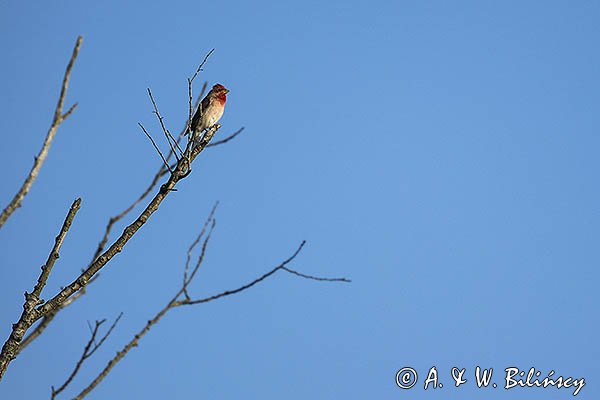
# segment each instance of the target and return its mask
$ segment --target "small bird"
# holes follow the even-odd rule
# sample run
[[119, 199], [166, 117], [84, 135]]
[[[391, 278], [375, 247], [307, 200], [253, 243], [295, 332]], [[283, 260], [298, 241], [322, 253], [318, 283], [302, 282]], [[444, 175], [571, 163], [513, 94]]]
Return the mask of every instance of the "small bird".
[[192, 119], [191, 126], [192, 138], [197, 139], [203, 131], [214, 126], [219, 121], [223, 114], [226, 101], [226, 94], [230, 91], [220, 84], [215, 84], [210, 91], [204, 98], [195, 113]]

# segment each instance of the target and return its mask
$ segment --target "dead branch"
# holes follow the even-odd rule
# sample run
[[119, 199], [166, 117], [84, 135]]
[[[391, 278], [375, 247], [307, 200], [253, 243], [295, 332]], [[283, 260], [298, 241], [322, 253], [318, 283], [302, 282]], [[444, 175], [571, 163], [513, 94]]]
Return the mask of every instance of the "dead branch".
[[189, 299], [189, 295], [187, 292], [187, 286], [189, 283], [188, 274], [193, 251], [198, 244], [201, 240], [205, 233], [209, 223], [214, 219], [214, 215], [218, 206], [219, 202], [217, 201], [213, 207], [200, 232], [196, 239], [192, 243], [188, 249], [187, 256], [184, 269], [183, 278], [183, 282], [182, 286], [185, 297]]
[[34, 159], [34, 163], [29, 173], [21, 187], [0, 215], [0, 229], [7, 220], [21, 204], [23, 200], [28, 193], [33, 183], [36, 179], [46, 158], [53, 140], [61, 123], [67, 119], [77, 106], [77, 102], [72, 106], [63, 115], [63, 108], [73, 66], [79, 52], [84, 37], [79, 36], [77, 40], [65, 72], [57, 105], [54, 114], [53, 120], [42, 146], [38, 154]]
[[[160, 167], [147, 188], [145, 190], [133, 203], [120, 213], [110, 218], [105, 229], [105, 232], [92, 258], [91, 262], [96, 260], [104, 250], [113, 225], [124, 217], [145, 199], [157, 185], [161, 177], [165, 175], [169, 169], [165, 168], [164, 164], [160, 166]], [[207, 83], [205, 81], [199, 95], [196, 100], [197, 105], [199, 103], [207, 87]], [[183, 129], [180, 133], [177, 140], [178, 144], [182, 140], [187, 128], [187, 121]], [[170, 151], [166, 158], [167, 162], [172, 157], [174, 153]]]
[[135, 221], [126, 227], [123, 232], [106, 251], [105, 251], [71, 283], [65, 287], [57, 294], [49, 300], [42, 304], [38, 298], [33, 301], [27, 300], [26, 304], [32, 309], [24, 310], [24, 314], [17, 324], [15, 324], [8, 340], [4, 345], [0, 354], [0, 380], [9, 364], [16, 355], [20, 343], [26, 331], [40, 318], [61, 308], [63, 303], [87, 285], [94, 276], [116, 255], [121, 252], [127, 243], [158, 209], [163, 200], [172, 192], [178, 182], [191, 174], [190, 165], [194, 160], [204, 149], [221, 125], [214, 125], [201, 140], [194, 147], [190, 141], [184, 153], [185, 157], [179, 161], [166, 183], [162, 185], [158, 192]]
[[178, 162], [179, 161], [179, 157], [175, 149], [176, 146], [182, 156], [183, 151], [179, 145], [177, 140], [173, 137], [169, 130], [166, 127], [164, 123], [164, 119], [161, 115], [155, 100], [149, 87], [147, 91], [151, 100], [152, 104], [154, 108], [154, 113], [157, 117], [173, 154], [174, 154]]
[[59, 233], [56, 237], [54, 246], [50, 253], [46, 263], [41, 268], [41, 273], [31, 295], [38, 299], [41, 295], [43, 289], [46, 284], [48, 278], [56, 261], [59, 257], [59, 253], [67, 233], [77, 212], [79, 211], [81, 203], [81, 199], [77, 198], [72, 204]]
[[[92, 258], [88, 267], [101, 255], [104, 250], [114, 224], [123, 218], [137, 206], [149, 195], [159, 182], [160, 178], [164, 176], [170, 169], [165, 168], [165, 164], [162, 164], [148, 186], [138, 198], [120, 213], [110, 218], [109, 219], [102, 237]], [[44, 332], [47, 327], [53, 320], [57, 313], [85, 294], [87, 287], [101, 274], [97, 274], [89, 281], [87, 286], [83, 288], [64, 302], [57, 310], [50, 312], [44, 316], [31, 332], [24, 338], [16, 354], [17, 355], [25, 348]], [[206, 147], [223, 144], [235, 138], [245, 128], [241, 128], [225, 139], [214, 143], [209, 143]], [[196, 105], [199, 103], [207, 88], [207, 82], [204, 82], [201, 90], [196, 100]], [[177, 143], [180, 143], [187, 129], [187, 121], [184, 127], [178, 136]], [[171, 150], [166, 157], [167, 162], [174, 154]]]
[[31, 296], [26, 296], [26, 308], [18, 322], [14, 324], [10, 336], [4, 344], [0, 353], [0, 381], [10, 363], [15, 358], [24, 336], [31, 326], [46, 315], [56, 313], [69, 298], [85, 288], [100, 270], [116, 255], [121, 252], [127, 243], [158, 209], [163, 200], [174, 190], [177, 183], [191, 174], [191, 164], [204, 149], [221, 126], [217, 124], [206, 132], [202, 140], [197, 142], [189, 141], [181, 159], [177, 162], [168, 179], [160, 188], [158, 192], [134, 222], [127, 226], [119, 237], [115, 240], [111, 246], [94, 260], [77, 278], [49, 300], [45, 302]]
[[[92, 263], [104, 250], [109, 236], [112, 230], [113, 225], [124, 217], [143, 201], [151, 192], [155, 188], [159, 181], [169, 170], [162, 164], [148, 186], [138, 198], [120, 213], [110, 218], [105, 228], [104, 235], [99, 243], [92, 259]], [[240, 134], [246, 128], [242, 127], [232, 134], [224, 139], [219, 141], [209, 143], [206, 147], [212, 147], [224, 144], [232, 140]], [[199, 104], [201, 99], [205, 93], [207, 88], [207, 82], [204, 82], [201, 90], [195, 102], [194, 108]], [[180, 143], [187, 130], [187, 121], [186, 124], [178, 136], [177, 141], [178, 145]], [[167, 162], [172, 157], [173, 153], [171, 150], [166, 157]]]
[[[15, 356], [19, 355], [21, 351], [22, 351], [38, 337], [39, 337], [55, 317], [58, 311], [49, 313], [43, 317], [40, 321], [31, 332], [27, 334], [21, 342]], [[65, 302], [61, 308], [62, 309], [73, 303], [73, 302], [84, 294], [84, 291], [82, 290], [72, 297]]]
[[[156, 144], [152, 137], [140, 122], [138, 122], [138, 124], [143, 131], [151, 142], [155, 149], [157, 151], [163, 162], [165, 167], [168, 169], [171, 174], [174, 172], [163, 155], [159, 148]], [[172, 151], [174, 152], [174, 150], [172, 147]]]
[[229, 136], [224, 139], [210, 143], [206, 146], [208, 147], [212, 147], [224, 144], [232, 140], [240, 134], [246, 128], [242, 127]]
[[39, 311], [35, 308], [45, 302], [40, 297], [52, 269], [56, 261], [59, 257], [59, 252], [68, 231], [76, 214], [80, 208], [81, 200], [79, 197], [72, 204], [59, 233], [55, 239], [55, 243], [50, 253], [46, 262], [41, 268], [40, 275], [34, 288], [31, 293], [24, 292], [25, 300], [23, 307], [23, 311], [18, 322], [13, 325], [11, 333], [9, 337], [3, 346], [0, 355], [0, 379], [9, 364], [16, 356], [22, 339], [25, 333], [39, 317]]
[[345, 282], [349, 283], [352, 281], [346, 278], [333, 278], [319, 277], [311, 275], [304, 274], [284, 266], [283, 265], [281, 269], [296, 276], [311, 280], [321, 281], [332, 282]]
[[[283, 270], [292, 273], [297, 276], [307, 279], [320, 281], [339, 282], [350, 282], [350, 280], [345, 278], [324, 278], [312, 276], [300, 273], [287, 267], [287, 265], [293, 261], [307, 242], [303, 241], [292, 255], [274, 268], [251, 282], [233, 290], [229, 290], [206, 298], [195, 300], [191, 300], [187, 291], [189, 285], [193, 280], [200, 268], [204, 260], [208, 244], [216, 224], [214, 213], [217, 205], [215, 204], [205, 223], [198, 237], [193, 241], [188, 250], [184, 270], [184, 279], [181, 287], [172, 298], [152, 319], [148, 320], [144, 327], [110, 360], [106, 366], [87, 387], [82, 390], [75, 398], [75, 400], [81, 400], [94, 389], [109, 373], [116, 364], [122, 360], [131, 349], [138, 346], [140, 339], [172, 309], [185, 305], [191, 305], [209, 302], [224, 297], [241, 292], [261, 282], [278, 271]], [[191, 256], [190, 254], [199, 243], [204, 238], [200, 252], [192, 272], [188, 274]]]
[[289, 264], [299, 253], [307, 241], [303, 241], [295, 252], [286, 260], [279, 265], [252, 281], [236, 289], [226, 291], [204, 298], [193, 300], [186, 299], [176, 302], [175, 306], [192, 305], [205, 303], [224, 297], [239, 293], [252, 287], [279, 271], [283, 270], [297, 276], [311, 280], [333, 282], [341, 282], [350, 283], [352, 280], [345, 278], [326, 278], [313, 276], [300, 273], [285, 266]]
[[[191, 130], [191, 126], [193, 117], [193, 107], [192, 103], [193, 95], [192, 97], [193, 82], [207, 61], [210, 56], [211, 56], [215, 49], [213, 47], [206, 55], [203, 61], [199, 65], [192, 78], [188, 78], [188, 93], [189, 111], [188, 120], [185, 132], [186, 135], [189, 135], [189, 140], [192, 140]], [[205, 81], [202, 91], [203, 92], [206, 90], [207, 84]], [[199, 101], [197, 107], [201, 110], [202, 105]]]
[[[74, 400], [78, 400], [82, 399], [94, 389], [108, 374], [114, 367], [132, 348], [137, 347], [139, 341], [168, 311], [174, 307], [173, 303], [176, 301], [179, 296], [183, 293], [183, 288], [177, 292], [176, 296], [171, 299], [151, 320], [147, 321], [146, 325], [119, 351], [116, 354], [108, 363], [104, 369], [97, 375], [95, 379], [74, 398]], [[213, 223], [204, 241], [201, 257], [202, 259], [203, 257], [214, 226], [214, 219], [210, 215], [205, 224], [205, 226], [212, 221]]]
[[95, 325], [92, 330], [90, 339], [88, 341], [80, 358], [77, 362], [72, 372], [63, 384], [56, 390], [53, 385], [51, 388], [51, 399], [54, 400], [56, 396], [66, 389], [66, 388], [72, 381], [79, 371], [85, 360], [92, 356], [98, 348], [100, 348], [104, 342], [110, 335], [123, 315], [123, 313], [120, 313], [111, 326], [100, 340], [100, 341], [96, 343], [96, 338], [99, 328], [106, 320], [104, 319], [95, 321]]

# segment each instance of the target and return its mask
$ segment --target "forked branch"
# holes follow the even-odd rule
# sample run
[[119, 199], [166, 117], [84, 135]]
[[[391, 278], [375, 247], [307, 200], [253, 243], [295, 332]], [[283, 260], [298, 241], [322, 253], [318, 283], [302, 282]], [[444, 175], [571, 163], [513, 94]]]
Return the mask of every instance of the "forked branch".
[[85, 347], [83, 352], [70, 375], [62, 385], [57, 390], [53, 385], [51, 388], [51, 399], [54, 400], [56, 396], [66, 389], [76, 376], [84, 362], [95, 353], [98, 348], [100, 348], [105, 341], [110, 335], [122, 317], [123, 313], [120, 313], [106, 333], [101, 337], [99, 341], [96, 341], [99, 329], [106, 320], [104, 319], [95, 321], [94, 327], [91, 331], [91, 335]]
[[[184, 268], [184, 278], [181, 287], [162, 309], [156, 313], [134, 337], [108, 362], [106, 366], [87, 387], [82, 390], [74, 399], [78, 400], [82, 399], [94, 389], [127, 354], [131, 350], [138, 345], [141, 338], [171, 310], [180, 306], [206, 303], [224, 297], [242, 292], [263, 281], [279, 271], [285, 271], [302, 278], [312, 280], [334, 282], [351, 282], [345, 278], [325, 278], [307, 275], [291, 269], [286, 266], [295, 259], [307, 242], [303, 241], [291, 256], [266, 273], [252, 281], [235, 289], [222, 292], [212, 296], [191, 301], [187, 288], [196, 276], [204, 260], [208, 244], [216, 224], [214, 213], [217, 205], [215, 204], [200, 233], [189, 247]], [[193, 269], [190, 271], [191, 254], [201, 241], [203, 243]]]
[[[167, 168], [163, 162], [149, 184], [139, 197], [120, 213], [110, 217], [107, 223], [102, 237], [96, 249], [88, 266], [100, 256], [104, 250], [112, 230], [113, 226], [127, 215], [147, 197], [154, 189], [162, 177], [171, 171], [174, 166]], [[56, 310], [46, 314], [26, 337], [22, 341], [17, 354], [25, 348], [44, 332], [60, 311], [84, 295], [86, 292], [87, 287], [85, 287], [67, 300]], [[212, 147], [226, 143], [238, 136], [244, 129], [243, 127], [224, 139], [219, 141], [209, 143], [206, 147]], [[205, 93], [208, 84], [205, 81], [195, 103], [198, 104]], [[177, 143], [180, 143], [187, 129], [187, 120], [177, 138]], [[166, 157], [167, 163], [173, 155], [171, 149]], [[88, 284], [88, 286], [101, 275], [97, 274]]]
[[11, 361], [15, 358], [19, 351], [21, 341], [26, 332], [36, 320], [40, 318], [40, 313], [37, 307], [44, 303], [40, 296], [52, 269], [56, 261], [59, 257], [59, 252], [62, 246], [63, 242], [76, 214], [80, 208], [81, 199], [77, 198], [73, 203], [64, 221], [60, 231], [55, 240], [55, 243], [50, 253], [46, 262], [41, 268], [40, 275], [34, 288], [31, 293], [25, 292], [25, 300], [22, 313], [17, 323], [13, 324], [11, 334], [3, 346], [0, 355], [0, 379]]
[[[188, 176], [191, 172], [191, 164], [194, 160], [206, 147], [218, 129], [220, 129], [220, 125], [215, 125], [206, 133], [200, 142], [189, 142], [184, 153], [184, 157], [177, 162], [168, 179], [160, 188], [158, 192], [142, 212], [123, 232], [108, 249], [98, 256], [74, 281], [62, 288], [60, 292], [49, 300], [45, 302], [35, 296], [27, 294], [23, 314], [12, 330], [0, 353], [0, 379], [2, 378], [8, 366], [18, 352], [25, 333], [30, 329], [32, 325], [45, 316], [54, 314], [63, 307], [70, 298], [85, 288], [95, 277], [98, 272], [116, 255], [121, 252], [128, 242], [156, 211], [167, 195], [173, 191], [177, 183]], [[62, 102], [58, 106], [62, 111]]]

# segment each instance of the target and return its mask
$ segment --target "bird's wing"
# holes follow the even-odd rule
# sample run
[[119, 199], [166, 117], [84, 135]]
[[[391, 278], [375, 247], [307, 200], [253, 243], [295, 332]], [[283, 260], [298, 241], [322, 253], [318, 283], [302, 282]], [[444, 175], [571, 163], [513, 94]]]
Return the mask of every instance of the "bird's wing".
[[204, 113], [206, 109], [208, 109], [210, 103], [210, 99], [208, 95], [202, 100], [201, 105], [197, 109], [192, 119], [191, 128], [192, 132], [195, 132], [196, 130], [199, 126], [202, 114], [203, 113]]
[[194, 115], [193, 116], [191, 124], [191, 132], [195, 132], [197, 128], [200, 121], [201, 113], [201, 107], [198, 107]]

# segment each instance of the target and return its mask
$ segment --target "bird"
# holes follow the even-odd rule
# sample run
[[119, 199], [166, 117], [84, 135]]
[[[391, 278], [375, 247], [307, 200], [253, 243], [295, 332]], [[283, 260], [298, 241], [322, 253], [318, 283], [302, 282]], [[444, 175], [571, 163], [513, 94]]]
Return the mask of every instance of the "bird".
[[229, 91], [223, 85], [216, 83], [201, 102], [192, 119], [191, 126], [192, 138], [197, 140], [203, 131], [214, 126], [219, 121], [223, 114], [226, 101], [226, 96]]

